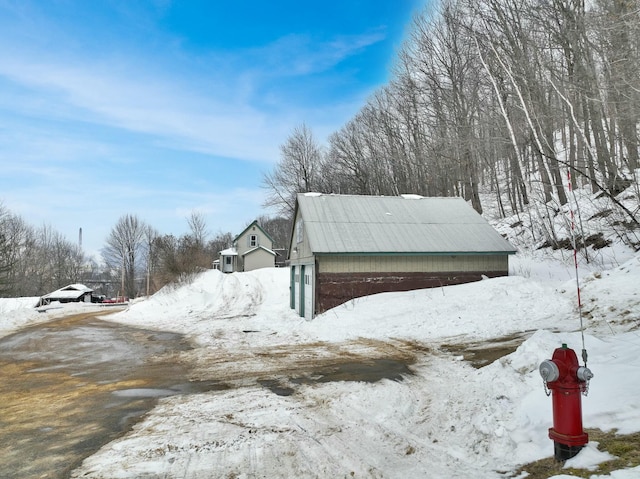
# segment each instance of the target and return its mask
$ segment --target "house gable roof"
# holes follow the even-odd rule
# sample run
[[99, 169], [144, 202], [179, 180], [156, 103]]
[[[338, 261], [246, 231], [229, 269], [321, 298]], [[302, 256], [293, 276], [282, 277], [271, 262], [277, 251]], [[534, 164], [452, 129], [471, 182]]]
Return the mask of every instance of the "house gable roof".
[[263, 227], [258, 224], [258, 220], [255, 220], [255, 221], [245, 228], [239, 235], [234, 238], [233, 239], [234, 244], [240, 237], [248, 231], [250, 227], [256, 226], [262, 233], [264, 235], [273, 243], [273, 239], [269, 233], [268, 233], [261, 228]]
[[298, 194], [296, 207], [302, 216], [305, 234], [313, 254], [513, 254], [516, 250], [478, 213], [460, 197], [423, 197], [415, 195], [407, 195], [400, 197], [311, 194]]
[[249, 255], [259, 250], [262, 250], [276, 257], [277, 253], [270, 249], [262, 246], [257, 246], [245, 252], [242, 256], [244, 257]]

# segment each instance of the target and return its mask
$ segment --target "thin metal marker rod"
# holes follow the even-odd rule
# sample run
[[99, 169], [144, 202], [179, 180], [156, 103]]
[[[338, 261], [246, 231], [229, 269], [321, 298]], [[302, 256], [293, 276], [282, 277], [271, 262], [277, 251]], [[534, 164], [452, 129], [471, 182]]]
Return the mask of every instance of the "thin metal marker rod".
[[[587, 357], [588, 357], [585, 345], [583, 319], [580, 287], [579, 282], [579, 272], [577, 252], [577, 247], [575, 233], [575, 221], [573, 209], [574, 208], [570, 207], [571, 228], [571, 235], [573, 250], [577, 293], [579, 317], [580, 321], [580, 328], [582, 343], [582, 357], [585, 368], [587, 365]], [[577, 200], [575, 196], [575, 193], [572, 188], [571, 177], [571, 171], [567, 169], [568, 185], [568, 189], [576, 204], [577, 204]]]

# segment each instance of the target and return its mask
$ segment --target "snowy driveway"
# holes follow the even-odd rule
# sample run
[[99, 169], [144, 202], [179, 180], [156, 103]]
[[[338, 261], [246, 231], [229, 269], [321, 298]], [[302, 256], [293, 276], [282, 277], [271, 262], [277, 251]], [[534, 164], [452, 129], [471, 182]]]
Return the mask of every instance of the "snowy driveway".
[[[158, 398], [220, 390], [234, 390], [237, 395], [253, 394], [249, 389], [257, 387], [273, 396], [291, 396], [299, 386], [340, 381], [359, 381], [371, 383], [384, 379], [399, 381], [412, 374], [409, 367], [415, 360], [416, 345], [406, 342], [393, 343], [371, 340], [351, 341], [343, 344], [315, 342], [315, 343], [246, 349], [233, 354], [202, 348], [192, 349], [180, 334], [141, 329], [97, 319], [101, 312], [75, 315], [28, 328], [0, 339], [0, 367], [3, 373], [0, 388], [0, 410], [3, 426], [0, 430], [0, 453], [3, 477], [17, 479], [36, 477], [65, 478], [86, 458], [106, 444], [127, 432], [129, 428], [156, 405]], [[230, 424], [235, 424], [231, 416], [226, 416]], [[248, 331], [242, 334], [253, 335], [260, 333]]]
[[171, 354], [189, 347], [179, 334], [142, 330], [95, 319], [96, 313], [86, 313], [25, 329], [0, 340], [0, 424], [0, 476], [9, 479], [40, 477], [53, 478], [64, 477], [87, 456], [98, 450], [101, 446], [127, 431], [132, 423], [154, 406], [158, 397], [195, 390], [194, 386], [187, 381], [188, 371], [171, 360]]

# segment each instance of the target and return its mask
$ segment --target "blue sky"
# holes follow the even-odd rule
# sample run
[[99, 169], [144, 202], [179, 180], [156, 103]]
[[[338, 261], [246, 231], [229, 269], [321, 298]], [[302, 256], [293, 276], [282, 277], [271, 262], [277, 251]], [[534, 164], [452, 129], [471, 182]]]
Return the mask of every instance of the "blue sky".
[[353, 116], [377, 87], [386, 83], [412, 15], [421, 9], [427, 0], [288, 0], [204, 1], [54, 0], [48, 1], [0, 0], [0, 202], [33, 226], [50, 225], [72, 241], [77, 241], [79, 228], [83, 227], [83, 246], [88, 255], [97, 255], [111, 229], [123, 214], [135, 214], [162, 233], [180, 235], [188, 231], [187, 218], [194, 211], [204, 214], [210, 233], [239, 232], [257, 216], [272, 213], [261, 208], [266, 192], [261, 186], [263, 176], [279, 160], [279, 147], [295, 127], [305, 122], [321, 142]]

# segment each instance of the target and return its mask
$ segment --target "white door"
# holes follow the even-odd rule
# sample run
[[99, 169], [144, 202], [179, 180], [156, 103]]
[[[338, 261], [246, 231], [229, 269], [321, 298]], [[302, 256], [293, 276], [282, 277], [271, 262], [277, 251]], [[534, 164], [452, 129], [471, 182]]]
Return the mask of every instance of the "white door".
[[233, 271], [233, 257], [231, 256], [222, 256], [222, 263], [223, 263], [222, 267], [222, 271], [226, 273], [234, 272]]
[[296, 265], [294, 275], [294, 284], [295, 306], [295, 311], [300, 315], [300, 296], [299, 292], [301, 291], [300, 276], [300, 272], [301, 268]]
[[313, 317], [313, 297], [314, 299], [313, 290], [314, 275], [313, 273], [314, 269], [313, 265], [307, 265], [304, 269], [304, 303], [305, 301], [304, 310], [304, 315], [305, 319], [311, 320]]

